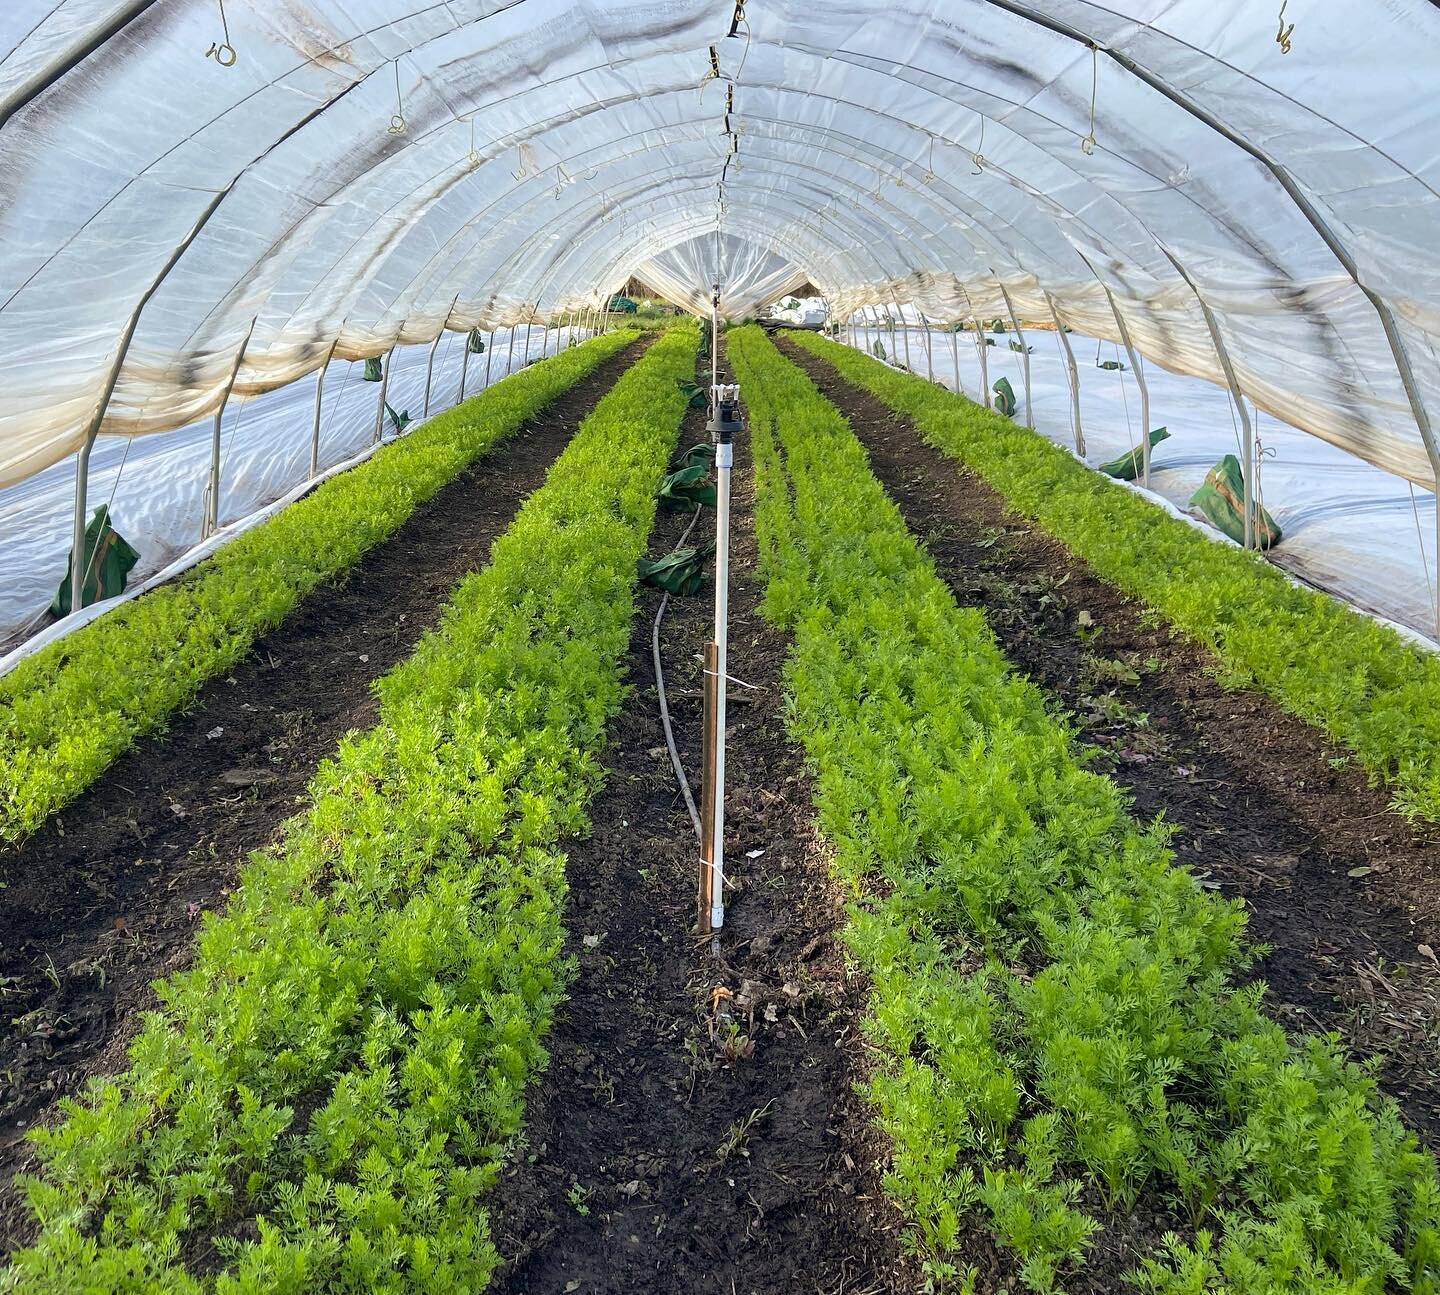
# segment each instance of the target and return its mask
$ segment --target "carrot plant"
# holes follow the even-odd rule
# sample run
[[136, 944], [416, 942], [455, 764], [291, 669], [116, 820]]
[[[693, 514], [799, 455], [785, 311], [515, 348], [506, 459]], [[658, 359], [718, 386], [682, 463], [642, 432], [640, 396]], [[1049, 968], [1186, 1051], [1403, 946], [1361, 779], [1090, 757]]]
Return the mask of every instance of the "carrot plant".
[[28, 1187], [39, 1239], [13, 1257], [0, 1289], [29, 1292], [163, 1293], [480, 1292], [496, 1260], [480, 1200], [520, 1119], [524, 1083], [545, 1060], [540, 1041], [563, 987], [561, 912], [566, 889], [560, 841], [585, 829], [584, 808], [604, 776], [596, 755], [620, 698], [637, 571], [686, 402], [676, 380], [693, 370], [698, 334], [692, 326], [664, 334], [595, 409], [495, 547], [488, 567], [462, 581], [440, 624], [380, 685], [380, 723], [347, 739], [313, 779], [310, 807], [288, 823], [277, 846], [253, 856], [229, 909], [206, 921], [194, 966], [158, 986], [161, 1003], [131, 1048], [129, 1069], [67, 1106], [63, 1121], [34, 1135], [44, 1170]]
[[348, 472], [335, 476], [264, 524], [241, 535], [183, 578], [132, 601], [25, 659], [0, 682], [0, 843], [29, 832], [89, 785], [113, 760], [195, 697], [205, 682], [235, 666], [259, 636], [278, 625], [305, 594], [342, 574], [407, 520], [414, 509], [636, 335], [617, 331], [529, 367], [433, 420]]
[[1034, 685], [1011, 673], [980, 612], [959, 608], [881, 486], [846, 421], [756, 328], [731, 332], [729, 356], [749, 404], [759, 493], [756, 515], [768, 614], [792, 630], [789, 724], [813, 765], [819, 821], [851, 897], [846, 940], [873, 984], [867, 1029], [882, 1059], [869, 1091], [894, 1150], [887, 1184], [908, 1214], [936, 1282], [963, 1278], [962, 1222], [977, 1214], [1017, 1260], [1029, 1289], [1048, 1293], [1084, 1258], [1095, 1231], [1145, 1198], [1168, 1200], [1178, 1231], [1130, 1277], [1155, 1295], [1433, 1292], [1440, 1277], [1440, 1176], [1367, 1072], [1345, 1060], [1333, 1039], [1289, 1036], [1265, 1016], [1263, 988], [1240, 982], [1253, 957], [1242, 907], [1205, 890], [1169, 853], [1164, 826], [1136, 824], [1118, 785], [1086, 768], [1084, 753]]
[[1154, 608], [1184, 634], [1208, 646], [1223, 664], [1229, 684], [1259, 686], [1293, 714], [1320, 727], [1354, 752], [1374, 777], [1391, 783], [1397, 808], [1427, 820], [1440, 821], [1440, 658], [1329, 596], [1296, 584], [1257, 554], [1214, 541], [1134, 492], [1118, 486], [1034, 432], [922, 379], [897, 372], [847, 348], [804, 333], [795, 339], [888, 405], [911, 418], [927, 442], [977, 472], [1017, 511], [1031, 518], [1122, 590]]

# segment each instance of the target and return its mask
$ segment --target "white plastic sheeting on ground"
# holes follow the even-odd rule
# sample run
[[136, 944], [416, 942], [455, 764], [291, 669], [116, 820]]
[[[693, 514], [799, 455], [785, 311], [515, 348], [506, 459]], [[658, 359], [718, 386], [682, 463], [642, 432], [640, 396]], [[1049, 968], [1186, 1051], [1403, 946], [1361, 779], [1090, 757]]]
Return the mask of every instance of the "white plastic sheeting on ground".
[[771, 0], [746, 6], [691, 0], [254, 0], [221, 13], [212, 0], [6, 0], [0, 29], [0, 482], [21, 480], [72, 453], [90, 437], [183, 428], [213, 410], [236, 368], [241, 393], [283, 386], [336, 355], [351, 360], [473, 324], [510, 323], [598, 299], [642, 263], [699, 236], [730, 233], [801, 267], [838, 312], [899, 297], [948, 322], [971, 310], [1000, 314], [1002, 284], [1028, 317], [1055, 307], [1079, 331], [1115, 338], [1117, 308], [1142, 350], [1176, 371], [1221, 376], [1202, 300], [1237, 353], [1238, 380], [1260, 407], [1428, 486], [1427, 410], [1440, 409], [1440, 102], [1440, 10], [1426, 0], [1306, 0], [1279, 41], [1275, 6], [1237, 0]]
[[[142, 554], [127, 583], [132, 589], [200, 544], [211, 456], [213, 418], [165, 436], [103, 441], [92, 454], [90, 506], [112, 501], [113, 525]], [[314, 394], [311, 381], [231, 404], [223, 418], [219, 521], [222, 527], [253, 515], [304, 481], [308, 475]], [[0, 491], [0, 533], [4, 542], [5, 572], [0, 584], [0, 649], [45, 617], [45, 611], [67, 569], [74, 497], [74, 459]], [[381, 384], [362, 381], [363, 363], [332, 361], [326, 372], [319, 460], [321, 470], [365, 452], [372, 444]], [[421, 420], [429, 347], [405, 347], [395, 351], [387, 392], [388, 403], [398, 412], [408, 411], [417, 424]], [[523, 363], [526, 328], [516, 329], [512, 361], [509, 330], [496, 333], [487, 353], [470, 355], [465, 388], [472, 397], [484, 388], [488, 360], [492, 384]], [[431, 389], [431, 415], [456, 404], [467, 334], [451, 333], [442, 338], [436, 353]], [[530, 339], [530, 360], [568, 345], [572, 331], [535, 328]], [[387, 415], [384, 439], [394, 440], [394, 429]]]
[[[1261, 414], [1258, 421], [1263, 502], [1285, 534], [1268, 558], [1307, 582], [1427, 637], [1434, 638], [1435, 497], [1337, 448]], [[1152, 427], [1166, 426], [1171, 436], [1152, 450], [1151, 490], [1181, 511], [1220, 457], [1239, 453], [1235, 411], [1226, 388], [1146, 365]], [[1139, 395], [1132, 372], [1097, 369], [1097, 347], [1100, 360], [1126, 362], [1123, 349], [1074, 332], [1069, 336], [1078, 366], [1086, 462], [1094, 468], [1140, 445]], [[1074, 451], [1069, 376], [1055, 331], [1028, 329], [1035, 429], [1054, 442]], [[955, 390], [957, 367], [962, 391], [973, 400], [980, 400], [980, 367], [974, 332], [931, 332], [928, 354], [936, 380]], [[1023, 357], [1009, 348], [1015, 333], [1006, 331], [986, 350], [990, 383], [1007, 377], [1017, 395], [1017, 422], [1025, 421]], [[896, 329], [896, 346], [888, 329], [857, 324], [845, 338], [870, 353], [877, 340], [891, 359], [898, 348], [903, 364], [906, 329]], [[924, 377], [930, 373], [924, 330], [908, 329], [912, 370]], [[1210, 525], [1196, 519], [1212, 537], [1231, 543]]]

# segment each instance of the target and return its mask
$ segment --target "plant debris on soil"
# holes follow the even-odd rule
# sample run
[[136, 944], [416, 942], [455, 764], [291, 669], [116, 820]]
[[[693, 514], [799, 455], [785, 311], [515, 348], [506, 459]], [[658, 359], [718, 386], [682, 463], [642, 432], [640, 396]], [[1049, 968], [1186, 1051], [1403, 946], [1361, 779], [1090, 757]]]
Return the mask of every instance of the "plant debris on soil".
[[640, 341], [607, 360], [418, 509], [388, 541], [367, 553], [341, 584], [312, 592], [229, 676], [207, 684], [193, 708], [115, 763], [90, 789], [25, 842], [0, 854], [0, 991], [11, 1024], [0, 1043], [0, 1237], [9, 1251], [30, 1224], [10, 1181], [30, 1160], [25, 1132], [56, 1098], [76, 1092], [88, 1076], [120, 1067], [140, 1012], [154, 1004], [150, 982], [187, 963], [203, 911], [222, 906], [246, 853], [265, 844], [297, 807], [316, 767], [345, 733], [375, 720], [372, 682], [410, 654], [422, 633], [437, 621], [452, 587], [477, 567], [594, 405], [638, 355]]
[[1094, 765], [1130, 791], [1137, 816], [1171, 823], [1175, 855], [1208, 885], [1247, 902], [1252, 938], [1270, 948], [1254, 973], [1268, 983], [1271, 1012], [1295, 1030], [1338, 1032], [1358, 1056], [1375, 1058], [1381, 1088], [1396, 1099], [1407, 1122], [1433, 1148], [1440, 1144], [1440, 1081], [1436, 1043], [1440, 1023], [1440, 886], [1440, 850], [1433, 829], [1417, 829], [1389, 808], [1389, 799], [1340, 748], [1258, 692], [1222, 687], [1217, 661], [1202, 647], [1171, 632], [1156, 616], [1095, 575], [1081, 559], [1012, 511], [988, 484], [925, 442], [910, 421], [843, 378], [827, 363], [781, 338], [778, 344], [850, 421], [880, 478], [961, 605], [982, 610], [1009, 661], [1053, 696], [1096, 750]]
[[[658, 712], [649, 638], [660, 594], [642, 587], [629, 655], [632, 692], [612, 727], [606, 786], [592, 805], [593, 833], [569, 850], [568, 948], [579, 967], [550, 1041], [551, 1065], [528, 1101], [526, 1127], [491, 1197], [492, 1229], [505, 1264], [491, 1288], [509, 1294], [697, 1291], [741, 1295], [889, 1292], [908, 1288], [898, 1240], [900, 1221], [879, 1180], [886, 1149], [855, 1090], [865, 1064], [856, 1031], [866, 989], [848, 970], [838, 935], [844, 912], [817, 836], [803, 757], [784, 732], [781, 668], [787, 641], [759, 616], [747, 447], [741, 439], [734, 478], [730, 670], [747, 684], [731, 684], [727, 752], [727, 915], [717, 946], [695, 936], [698, 843], [672, 772]], [[669, 600], [661, 640], [672, 721], [697, 799], [702, 713], [700, 653], [712, 630], [710, 581], [698, 596]], [[661, 513], [651, 547], [652, 557], [669, 552], [690, 520], [687, 514]], [[703, 438], [704, 409], [687, 419], [681, 448]]]

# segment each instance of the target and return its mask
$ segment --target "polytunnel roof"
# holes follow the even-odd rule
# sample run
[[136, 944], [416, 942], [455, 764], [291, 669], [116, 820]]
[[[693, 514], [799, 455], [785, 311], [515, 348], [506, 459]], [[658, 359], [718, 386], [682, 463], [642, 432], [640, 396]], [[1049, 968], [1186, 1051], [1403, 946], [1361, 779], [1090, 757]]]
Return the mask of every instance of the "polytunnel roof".
[[334, 355], [358, 359], [455, 329], [523, 321], [598, 302], [636, 270], [694, 309], [697, 273], [735, 275], [735, 299], [803, 272], [839, 312], [901, 299], [942, 321], [1004, 313], [1003, 285], [1020, 315], [1117, 338], [1119, 314], [1141, 352], [1176, 371], [1222, 377], [1202, 299], [1234, 352], [1237, 382], [1264, 409], [1429, 486], [1426, 411], [1440, 407], [1439, 10], [1424, 0], [1311, 0], [1292, 6], [1230, 0], [1155, 0], [1105, 5], [1076, 0], [588, 0], [184, 0], [5, 0], [0, 31], [0, 485], [22, 478], [76, 450], [88, 436], [164, 432], [214, 410], [231, 384], [241, 397], [293, 381]]

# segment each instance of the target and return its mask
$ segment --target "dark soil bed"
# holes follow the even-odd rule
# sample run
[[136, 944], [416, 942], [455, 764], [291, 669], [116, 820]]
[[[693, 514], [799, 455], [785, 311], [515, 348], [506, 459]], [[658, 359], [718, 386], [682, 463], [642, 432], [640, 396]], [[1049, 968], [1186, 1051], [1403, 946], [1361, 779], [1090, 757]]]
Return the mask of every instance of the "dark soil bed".
[[[864, 1063], [855, 1033], [865, 988], [848, 974], [836, 934], [844, 915], [813, 827], [809, 784], [783, 728], [781, 668], [787, 642], [759, 616], [747, 449], [736, 454], [730, 670], [756, 688], [730, 688], [726, 848], [736, 882], [717, 954], [693, 936], [698, 845], [670, 767], [658, 714], [649, 641], [659, 594], [642, 590], [628, 661], [633, 692], [611, 729], [608, 783], [592, 807], [593, 834], [570, 850], [569, 950], [579, 963], [568, 1003], [551, 1036], [552, 1064], [531, 1096], [522, 1141], [490, 1198], [495, 1240], [507, 1262], [492, 1289], [511, 1295], [553, 1293], [780, 1295], [909, 1290], [898, 1255], [898, 1220], [880, 1188], [878, 1164], [885, 1152], [854, 1089]], [[662, 631], [666, 679], [677, 740], [695, 787], [702, 711], [699, 654], [710, 633], [713, 601], [708, 584], [696, 598], [671, 600]], [[662, 512], [651, 545], [655, 556], [673, 547], [689, 518]], [[685, 445], [703, 438], [703, 411], [687, 421]], [[699, 524], [713, 534], [713, 512]]]
[[22, 845], [0, 855], [0, 991], [9, 1026], [0, 1042], [0, 1235], [8, 1251], [26, 1223], [8, 1183], [29, 1158], [23, 1133], [56, 1097], [75, 1091], [87, 1075], [120, 1066], [139, 1012], [153, 1004], [150, 982], [186, 963], [202, 912], [223, 904], [240, 862], [297, 809], [313, 771], [346, 731], [369, 726], [376, 716], [371, 683], [405, 657], [439, 614], [456, 582], [485, 562], [491, 545], [570, 439], [576, 426], [637, 355], [639, 343], [611, 358], [425, 504], [385, 543], [366, 555], [340, 586], [312, 593], [230, 676], [208, 684], [191, 710], [118, 761], [86, 793]]
[[1407, 1121], [1434, 1147], [1440, 1139], [1440, 1059], [1435, 1050], [1439, 1000], [1440, 850], [1433, 830], [1418, 831], [1388, 809], [1388, 797], [1322, 734], [1254, 691], [1228, 691], [1216, 680], [1217, 663], [1205, 650], [1173, 634], [1059, 544], [1010, 511], [987, 484], [923, 441], [910, 422], [838, 375], [830, 365], [782, 338], [780, 346], [845, 414], [870, 455], [872, 466], [962, 605], [982, 609], [1008, 658], [1071, 713], [1084, 739], [1100, 748], [1095, 765], [1130, 790], [1140, 817], [1163, 816], [1176, 827], [1175, 855], [1223, 893], [1246, 900], [1253, 938], [1272, 947], [1256, 973], [1270, 985], [1270, 1009], [1294, 1028], [1339, 1031], [1357, 1054], [1377, 1058], [1382, 1086], [1397, 1100]]

